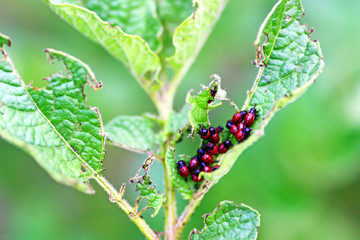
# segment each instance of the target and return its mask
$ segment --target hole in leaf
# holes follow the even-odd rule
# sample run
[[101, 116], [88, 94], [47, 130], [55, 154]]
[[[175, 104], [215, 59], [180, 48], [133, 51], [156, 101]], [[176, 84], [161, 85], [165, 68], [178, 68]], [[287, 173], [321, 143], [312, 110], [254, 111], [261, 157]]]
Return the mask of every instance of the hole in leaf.
[[87, 171], [87, 166], [86, 168], [85, 164], [81, 164], [81, 170], [83, 174], [84, 172], [84, 175]]

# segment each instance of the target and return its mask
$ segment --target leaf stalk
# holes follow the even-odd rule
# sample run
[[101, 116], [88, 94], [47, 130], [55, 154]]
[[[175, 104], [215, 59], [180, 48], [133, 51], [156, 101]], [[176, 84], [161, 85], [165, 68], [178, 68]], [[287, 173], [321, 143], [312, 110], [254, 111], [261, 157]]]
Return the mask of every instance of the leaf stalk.
[[112, 202], [116, 202], [116, 203], [129, 217], [136, 225], [145, 236], [147, 239], [152, 240], [156, 240], [160, 239], [158, 235], [153, 231], [141, 216], [141, 214], [137, 213], [135, 209], [123, 198], [122, 194], [118, 193], [116, 189], [102, 176], [98, 174], [96, 174], [94, 178], [101, 187], [108, 193], [112, 200]]

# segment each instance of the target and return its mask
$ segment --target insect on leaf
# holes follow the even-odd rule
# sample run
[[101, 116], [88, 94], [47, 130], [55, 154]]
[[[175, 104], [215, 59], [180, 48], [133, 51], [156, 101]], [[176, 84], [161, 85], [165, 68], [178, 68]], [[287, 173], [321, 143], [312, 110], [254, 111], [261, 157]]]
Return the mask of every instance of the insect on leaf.
[[175, 188], [180, 192], [181, 196], [185, 199], [191, 199], [193, 196], [193, 189], [192, 185], [193, 185], [192, 181], [186, 181], [178, 172], [176, 154], [175, 149], [171, 148], [168, 148], [168, 149], [165, 156], [165, 162], [167, 170], [166, 172], [168, 173], [171, 180]]
[[221, 101], [226, 99], [226, 91], [222, 90], [220, 86], [221, 82], [220, 78], [215, 78], [209, 85], [208, 87], [204, 87], [197, 95], [194, 96], [190, 93], [194, 90], [189, 91], [187, 95], [186, 100], [190, 107], [189, 117], [190, 123], [193, 129], [193, 133], [200, 129], [200, 125], [203, 125], [208, 128], [210, 124], [208, 116], [210, 110], [221, 105]]
[[[257, 49], [257, 57], [255, 62], [259, 69], [258, 75], [245, 103], [243, 109], [249, 109], [255, 106], [259, 116], [252, 127], [253, 131], [250, 137], [245, 141], [237, 145], [226, 154], [220, 157], [220, 167], [217, 171], [203, 175], [209, 180], [216, 182], [227, 173], [241, 153], [264, 134], [264, 129], [276, 112], [302, 95], [315, 81], [315, 80], [322, 71], [324, 63], [319, 41], [310, 39], [313, 30], [307, 30], [307, 26], [300, 23], [300, 21], [304, 14], [304, 11], [300, 0], [280, 0], [268, 15], [259, 31], [258, 37], [255, 42]], [[266, 41], [261, 45], [260, 40], [262, 35], [266, 36]]]

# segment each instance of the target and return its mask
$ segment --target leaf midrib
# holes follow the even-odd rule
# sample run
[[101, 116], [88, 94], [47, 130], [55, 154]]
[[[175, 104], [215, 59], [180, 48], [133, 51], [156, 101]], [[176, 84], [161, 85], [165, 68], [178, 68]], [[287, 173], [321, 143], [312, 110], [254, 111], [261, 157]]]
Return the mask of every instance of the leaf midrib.
[[19, 74], [18, 73], [11, 59], [4, 50], [2, 51], [4, 55], [6, 60], [9, 64], [11, 68], [13, 73], [15, 76], [19, 81], [21, 85], [26, 92], [33, 103], [40, 114], [45, 120], [53, 130], [65, 144], [72, 153], [87, 166], [87, 168], [91, 170], [95, 176], [96, 175], [98, 174], [82, 157], [74, 151], [74, 150], [64, 138], [57, 130], [53, 125], [46, 117], [35, 102], [34, 100], [28, 91], [26, 85]]
[[[67, 3], [60, 4], [54, 3], [50, 0], [46, 0], [52, 5], [58, 7], [58, 8], [62, 6], [67, 7], [73, 7], [80, 10], [87, 12], [95, 17], [99, 22], [99, 24], [103, 25], [104, 24], [108, 24], [108, 22], [102, 20], [95, 12], [83, 7], [71, 4], [65, 4]], [[141, 80], [145, 77], [141, 76], [138, 76], [133, 66], [131, 65], [133, 64], [131, 60], [128, 56], [128, 54], [124, 49], [121, 43], [120, 44], [117, 38], [113, 38], [120, 47], [125, 57], [130, 64], [124, 63], [126, 65], [130, 68], [130, 71], [135, 78], [139, 80], [138, 81], [143, 82], [145, 82]], [[141, 41], [144, 42], [150, 54], [154, 57], [158, 57], [150, 48], [150, 47], [146, 41], [140, 37], [136, 35], [133, 35], [125, 33], [119, 26], [112, 27], [116, 29], [120, 32], [120, 33], [127, 37], [132, 37], [137, 38]], [[89, 24], [90, 23], [86, 22], [89, 27], [93, 33], [102, 45], [105, 46], [103, 41], [99, 39], [99, 36], [95, 33], [93, 29]], [[63, 11], [61, 8], [57, 10], [61, 11], [68, 16], [72, 18], [74, 18], [72, 16], [67, 13], [67, 11]], [[110, 51], [108, 52], [112, 54]], [[118, 58], [117, 55], [116, 58]]]

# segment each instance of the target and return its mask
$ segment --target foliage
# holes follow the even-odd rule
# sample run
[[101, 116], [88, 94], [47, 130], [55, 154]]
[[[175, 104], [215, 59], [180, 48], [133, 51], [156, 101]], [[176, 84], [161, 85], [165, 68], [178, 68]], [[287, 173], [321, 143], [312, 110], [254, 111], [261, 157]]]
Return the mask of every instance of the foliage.
[[161, 142], [161, 136], [155, 132], [154, 128], [158, 124], [153, 120], [145, 117], [135, 116], [119, 116], [111, 121], [106, 125], [106, 129], [109, 134], [109, 138], [114, 145], [133, 151], [146, 153], [157, 152]]
[[[0, 63], [0, 134], [3, 138], [29, 152], [44, 169], [56, 180], [88, 193], [93, 192], [88, 180], [93, 177], [99, 184], [150, 240], [160, 237], [146, 223], [141, 214], [149, 208], [153, 208], [155, 217], [163, 204], [165, 211], [165, 237], [171, 239], [180, 236], [184, 227], [207, 191], [229, 171], [242, 152], [264, 134], [264, 129], [276, 112], [305, 92], [321, 72], [324, 64], [319, 42], [310, 40], [311, 31], [299, 22], [304, 14], [300, 0], [280, 0], [271, 11], [260, 28], [255, 44], [257, 52], [254, 63], [259, 69], [258, 75], [242, 109], [256, 108], [259, 115], [253, 126], [253, 132], [247, 140], [239, 144], [227, 130], [221, 134], [222, 140], [229, 137], [235, 147], [218, 157], [220, 168], [212, 173], [199, 173], [205, 179], [201, 186], [180, 176], [177, 167], [178, 160], [189, 161], [189, 157], [177, 151], [178, 144], [184, 137], [193, 137], [201, 126], [210, 126], [209, 112], [222, 105], [222, 101], [229, 101], [238, 112], [238, 107], [227, 98], [227, 94], [221, 87], [220, 77], [215, 75], [213, 81], [196, 95], [189, 91], [184, 107], [177, 113], [173, 108], [173, 101], [178, 85], [195, 59], [227, 3], [227, 0], [197, 0], [192, 3], [181, 0], [174, 1], [114, 0], [45, 0], [46, 4], [58, 15], [90, 39], [102, 45], [108, 52], [125, 65], [156, 105], [159, 115], [129, 116], [118, 116], [107, 124], [105, 134], [99, 111], [85, 105], [84, 85], [88, 83], [95, 91], [101, 87], [88, 66], [70, 55], [50, 49], [46, 50], [50, 60], [56, 60], [64, 64], [67, 72], [53, 75], [47, 79], [48, 85], [44, 88], [26, 86], [2, 46], [12, 43], [6, 36], [0, 35], [0, 43], [3, 59]], [[192, 231], [190, 239], [256, 239], [260, 221], [258, 213], [249, 207], [226, 201], [220, 203], [217, 209], [206, 217], [204, 231]], [[136, 189], [141, 191], [133, 208], [124, 199], [124, 184], [118, 193], [101, 174], [105, 151], [105, 135], [114, 146], [149, 155], [142, 167], [129, 182], [137, 184]], [[164, 165], [166, 189], [165, 195], [154, 189], [148, 171], [155, 158]], [[190, 200], [182, 215], [176, 222], [175, 188], [179, 191], [182, 197]], [[148, 199], [148, 205], [138, 212], [140, 199]], [[140, 176], [141, 169], [146, 173]], [[191, 129], [191, 134], [186, 136]]]
[[[304, 13], [302, 6], [300, 1], [279, 1], [268, 15], [259, 31], [255, 44], [257, 48], [257, 57], [255, 62], [259, 69], [258, 75], [252, 89], [248, 94], [248, 97], [242, 109], [248, 110], [254, 106], [260, 114], [252, 127], [254, 130], [250, 138], [246, 141], [238, 145], [220, 159], [221, 165], [219, 170], [211, 174], [206, 174], [205, 177], [216, 182], [229, 171], [240, 154], [249, 146], [264, 134], [264, 129], [276, 112], [288, 104], [294, 101], [306, 91], [322, 71], [324, 64], [319, 42], [310, 40], [310, 36], [313, 30], [309, 31], [306, 29], [307, 25], [301, 25], [300, 20]], [[259, 38], [264, 35], [267, 37], [267, 41], [262, 45]]]
[[[0, 119], [0, 132], [2, 137], [24, 149], [32, 155], [38, 162], [55, 180], [74, 187], [89, 194], [93, 191], [87, 180], [102, 171], [102, 161], [104, 157], [104, 138], [102, 122], [97, 108], [90, 108], [84, 104], [83, 86], [88, 83], [96, 90], [102, 86], [96, 82], [94, 75], [84, 63], [64, 53], [50, 49], [46, 50], [49, 60], [56, 60], [63, 63], [68, 71], [67, 76], [60, 73], [53, 75], [46, 79], [48, 83], [47, 87], [39, 89], [37, 87], [27, 86], [17, 72], [10, 58], [1, 45], [2, 57], [0, 73], [0, 100], [2, 105]], [[0, 36], [2, 42], [9, 42], [8, 37]]]
[[[145, 211], [149, 208], [154, 208], [154, 213], [150, 216], [154, 217], [157, 215], [162, 205], [164, 199], [162, 194], [159, 192], [155, 190], [156, 186], [150, 187], [151, 184], [152, 186], [152, 181], [150, 179], [149, 173], [150, 167], [153, 163], [154, 159], [151, 155], [150, 157], [146, 159], [144, 163], [137, 173], [135, 177], [130, 179], [129, 182], [132, 183], [137, 183], [136, 187], [136, 191], [137, 190], [141, 191], [140, 195], [137, 199], [136, 201], [135, 208], [137, 212], [138, 205], [141, 199], [146, 199], [148, 200], [148, 204], [145, 208], [141, 210], [139, 214], [141, 215], [141, 213]], [[141, 170], [144, 170], [145, 174], [146, 175], [140, 176], [139, 175]]]
[[205, 215], [205, 225], [204, 229], [200, 232], [195, 229], [191, 232], [190, 238], [195, 240], [200, 239], [224, 239], [249, 240], [257, 238], [257, 229], [260, 225], [260, 217], [259, 213], [246, 205], [242, 205], [238, 206], [232, 202], [228, 201], [222, 201], [219, 205], [214, 211], [213, 213]]

